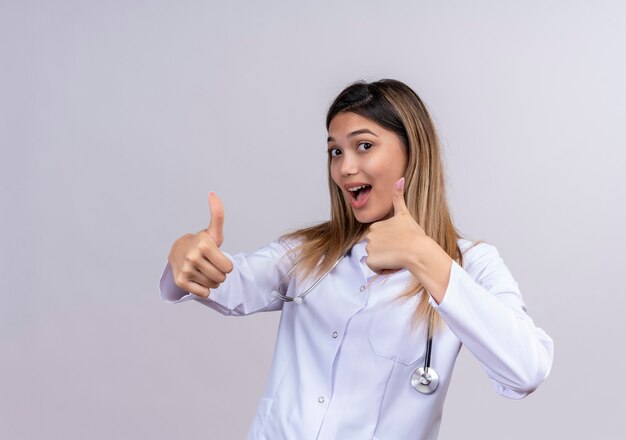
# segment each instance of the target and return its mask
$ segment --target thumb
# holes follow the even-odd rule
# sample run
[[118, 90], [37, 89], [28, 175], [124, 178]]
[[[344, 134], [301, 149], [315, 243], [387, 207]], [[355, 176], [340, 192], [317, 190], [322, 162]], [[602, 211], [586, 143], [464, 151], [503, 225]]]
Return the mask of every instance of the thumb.
[[206, 231], [218, 247], [220, 247], [224, 240], [223, 233], [224, 213], [224, 209], [220, 198], [215, 193], [211, 192], [209, 194], [210, 222]]
[[396, 215], [409, 212], [405, 203], [404, 196], [404, 186], [405, 180], [403, 176], [402, 178], [397, 181], [394, 186], [393, 193], [393, 199], [394, 215]]

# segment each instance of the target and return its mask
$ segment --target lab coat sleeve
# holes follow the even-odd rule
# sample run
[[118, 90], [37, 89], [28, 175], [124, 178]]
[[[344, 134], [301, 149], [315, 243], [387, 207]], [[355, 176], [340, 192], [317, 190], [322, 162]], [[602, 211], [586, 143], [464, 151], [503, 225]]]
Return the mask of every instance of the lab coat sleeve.
[[467, 251], [464, 256], [466, 269], [462, 268], [456, 261], [452, 262], [450, 278], [443, 301], [438, 305], [431, 296], [430, 302], [440, 314], [449, 328], [480, 362], [494, 385], [497, 392], [505, 397], [520, 399], [532, 392], [545, 380], [551, 370], [553, 358], [553, 341], [542, 329], [537, 327], [529, 316], [517, 283], [504, 263], [497, 250], [493, 245], [482, 243]]
[[281, 280], [289, 270], [294, 261], [292, 256], [286, 254], [287, 249], [293, 244], [282, 241], [275, 241], [251, 253], [240, 253], [233, 255], [223, 252], [228, 259], [233, 263], [233, 270], [226, 275], [225, 281], [216, 288], [212, 288], [208, 298], [203, 298], [180, 289], [174, 282], [171, 267], [167, 261], [160, 280], [161, 300], [170, 303], [178, 303], [193, 300], [211, 308], [224, 315], [241, 316], [264, 311], [282, 310], [283, 301], [274, 297], [272, 292], [277, 289]]

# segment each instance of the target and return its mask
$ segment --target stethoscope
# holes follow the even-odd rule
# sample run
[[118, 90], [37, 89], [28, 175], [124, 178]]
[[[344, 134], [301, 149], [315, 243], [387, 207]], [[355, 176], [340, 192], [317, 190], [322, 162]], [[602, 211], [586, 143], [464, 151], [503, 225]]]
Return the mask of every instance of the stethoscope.
[[[432, 394], [438, 388], [439, 380], [439, 376], [435, 370], [430, 367], [432, 347], [432, 335], [430, 319], [429, 318], [428, 333], [424, 362], [423, 366], [415, 369], [411, 376], [410, 382], [414, 389], [423, 394]], [[343, 254], [324, 275], [320, 277], [309, 287], [303, 292], [292, 297], [286, 295], [286, 292], [282, 293], [284, 282], [295, 269], [295, 264], [281, 280], [277, 290], [273, 292], [273, 296], [286, 302], [293, 302], [299, 305], [304, 303], [304, 298], [332, 271], [347, 254]]]

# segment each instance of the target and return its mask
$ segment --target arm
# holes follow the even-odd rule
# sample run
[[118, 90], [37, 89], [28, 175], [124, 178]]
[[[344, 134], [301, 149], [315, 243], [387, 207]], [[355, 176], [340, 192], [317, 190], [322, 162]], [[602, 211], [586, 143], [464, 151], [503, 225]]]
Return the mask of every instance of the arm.
[[[492, 381], [498, 393], [511, 398], [523, 398], [537, 388], [549, 374], [553, 359], [553, 341], [543, 330], [535, 326], [533, 320], [526, 314], [527, 310], [516, 282], [494, 246], [483, 243], [467, 251], [464, 257], [466, 270], [448, 256], [433, 240], [430, 244], [423, 246], [421, 256], [408, 268], [422, 283], [430, 295], [430, 303], [436, 309], [450, 329], [481, 363]], [[427, 255], [433, 256], [428, 260]]]
[[175, 284], [170, 265], [166, 264], [160, 280], [160, 290], [162, 300], [169, 303], [175, 303], [194, 300], [215, 310], [224, 315], [240, 316], [263, 311], [281, 310], [283, 301], [273, 297], [272, 292], [277, 289], [280, 281], [291, 267], [294, 261], [285, 255], [288, 248], [286, 243], [276, 241], [251, 253], [239, 253], [235, 255], [223, 253], [233, 264], [233, 271], [226, 276], [225, 281], [216, 288], [211, 288], [209, 297], [205, 298], [184, 291]]
[[403, 195], [404, 177], [395, 183], [393, 194], [394, 215], [390, 218], [372, 223], [366, 235], [367, 264], [373, 271], [380, 273], [406, 268], [419, 280], [429, 294], [429, 302], [439, 313], [449, 328], [481, 363], [500, 394], [512, 398], [521, 398], [534, 391], [550, 372], [553, 358], [553, 340], [541, 329], [536, 327], [528, 315], [517, 284], [500, 257], [495, 247], [486, 244], [478, 245], [468, 250], [464, 255], [465, 270], [448, 256], [440, 246], [426, 235], [423, 229], [414, 219], [406, 206]]

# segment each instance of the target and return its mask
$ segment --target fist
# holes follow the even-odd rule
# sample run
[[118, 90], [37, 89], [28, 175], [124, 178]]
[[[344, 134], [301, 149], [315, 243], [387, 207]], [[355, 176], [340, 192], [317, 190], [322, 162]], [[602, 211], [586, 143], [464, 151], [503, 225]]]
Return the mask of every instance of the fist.
[[210, 222], [207, 228], [195, 234], [186, 234], [175, 241], [168, 257], [168, 261], [171, 267], [175, 284], [180, 288], [195, 295], [205, 298], [209, 296], [210, 288], [215, 288], [225, 281], [226, 275], [233, 270], [233, 264], [220, 249], [224, 239], [223, 233], [224, 209], [221, 200], [212, 191], [209, 195]]
[[393, 273], [408, 267], [411, 261], [415, 260], [416, 249], [422, 248], [422, 240], [426, 236], [424, 231], [412, 216], [404, 201], [404, 177], [396, 182], [392, 191], [394, 215], [388, 219], [372, 223], [366, 236], [367, 243], [366, 248], [367, 255], [366, 263], [372, 271], [382, 275]]

